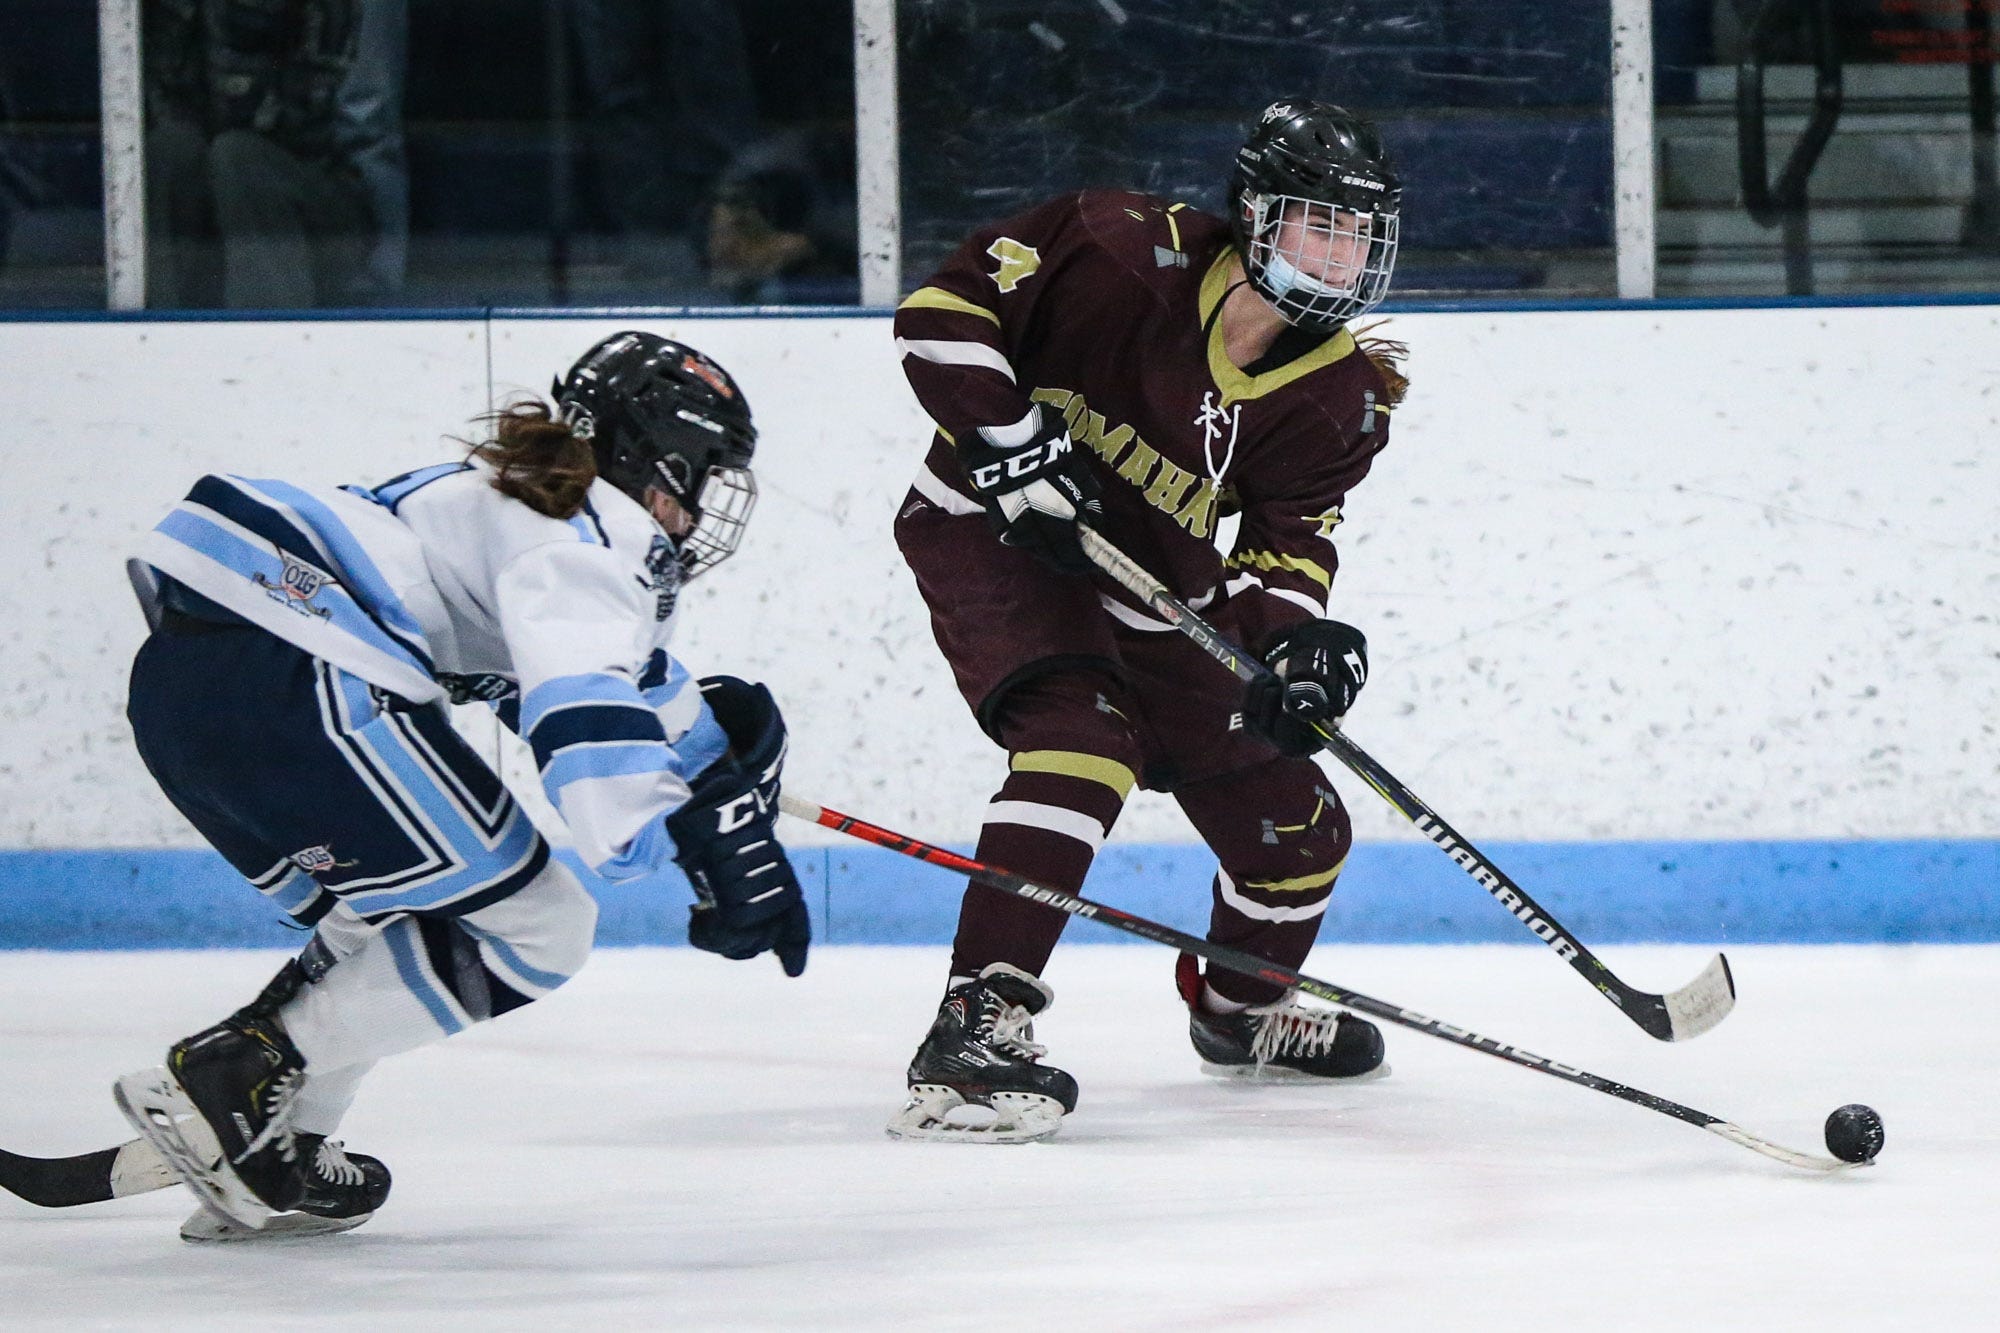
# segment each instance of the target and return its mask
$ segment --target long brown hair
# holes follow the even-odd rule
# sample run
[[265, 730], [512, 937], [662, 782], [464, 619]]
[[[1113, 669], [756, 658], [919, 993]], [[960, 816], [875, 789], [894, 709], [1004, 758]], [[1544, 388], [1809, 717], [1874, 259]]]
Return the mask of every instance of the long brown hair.
[[567, 520], [581, 511], [588, 489], [597, 475], [592, 447], [538, 399], [526, 399], [476, 418], [492, 428], [491, 439], [473, 446], [472, 453], [496, 468], [495, 489], [546, 516]]
[[1380, 327], [1388, 321], [1380, 320], [1354, 331], [1356, 344], [1384, 380], [1387, 397], [1386, 406], [1394, 407], [1403, 401], [1409, 386], [1409, 380], [1402, 370], [1402, 364], [1409, 354], [1409, 347], [1399, 341], [1369, 336], [1373, 329]]

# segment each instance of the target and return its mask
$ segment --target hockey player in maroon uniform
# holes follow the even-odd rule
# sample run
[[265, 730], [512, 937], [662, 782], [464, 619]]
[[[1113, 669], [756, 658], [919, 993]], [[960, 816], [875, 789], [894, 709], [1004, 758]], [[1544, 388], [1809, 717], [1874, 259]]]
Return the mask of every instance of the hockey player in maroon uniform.
[[[1386, 296], [1397, 246], [1400, 185], [1368, 120], [1333, 105], [1290, 99], [1268, 107], [1236, 161], [1227, 220], [1141, 194], [1093, 190], [1065, 196], [975, 234], [899, 309], [894, 326], [909, 381], [938, 431], [894, 528], [961, 691], [987, 733], [1009, 753], [1009, 773], [986, 810], [977, 857], [1057, 888], [1075, 891], [1134, 785], [1171, 793], [1217, 858], [1209, 938], [1295, 968], [1305, 961], [1351, 841], [1349, 817], [1309, 756], [1317, 747], [1307, 721], [1340, 718], [1367, 677], [1363, 634], [1327, 615], [1342, 503], [1388, 440], [1388, 413], [1404, 392], [1398, 344], [1356, 340], [1348, 324]], [[1053, 998], [1040, 976], [1067, 917], [974, 883], [963, 900], [945, 1001], [909, 1069], [910, 1101], [888, 1126], [895, 1136], [1012, 1142], [1049, 1135], [1077, 1102], [1076, 1080], [1039, 1060], [1030, 1022]], [[1305, 1006], [1280, 987], [1182, 959], [1178, 977], [1194, 1044], [1210, 1072], [1312, 1079], [1360, 1078], [1381, 1070], [1381, 1034], [1359, 1016]], [[1085, 521], [1273, 667], [1280, 684], [1251, 692], [1092, 568], [1075, 532]], [[1216, 546], [1218, 520], [1234, 511], [1241, 525], [1226, 557]], [[950, 1113], [970, 1103], [996, 1113], [982, 1126]]]

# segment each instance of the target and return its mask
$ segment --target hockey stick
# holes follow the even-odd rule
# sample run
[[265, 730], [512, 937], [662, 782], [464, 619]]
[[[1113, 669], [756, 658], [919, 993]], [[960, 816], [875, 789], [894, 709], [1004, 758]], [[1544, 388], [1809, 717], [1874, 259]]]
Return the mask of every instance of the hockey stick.
[[1347, 1009], [1450, 1042], [1689, 1123], [1770, 1158], [1803, 1169], [1833, 1173], [1859, 1164], [1785, 1148], [1717, 1117], [1426, 1016], [1298, 973], [1250, 954], [1202, 939], [1089, 899], [1041, 886], [1020, 876], [782, 793], [779, 806], [785, 813], [914, 858], [972, 876], [983, 885], [1195, 955], [1229, 971], [1302, 991]]
[[[1571, 936], [1555, 917], [1337, 727], [1313, 723], [1326, 748], [1389, 803], [1550, 948], [1649, 1035], [1666, 1042], [1697, 1037], [1720, 1023], [1735, 1005], [1735, 987], [1726, 958], [1718, 953], [1695, 979], [1681, 988], [1663, 995], [1636, 990], [1613, 973], [1605, 963]], [[1084, 551], [1102, 570], [1247, 684], [1270, 675], [1267, 668], [1216, 630], [1119, 549], [1087, 526], [1077, 525]]]
[[30, 1157], [0, 1150], [0, 1187], [35, 1205], [47, 1208], [65, 1208], [155, 1191], [181, 1182], [147, 1141], [136, 1138], [120, 1146], [69, 1157], [51, 1158]]

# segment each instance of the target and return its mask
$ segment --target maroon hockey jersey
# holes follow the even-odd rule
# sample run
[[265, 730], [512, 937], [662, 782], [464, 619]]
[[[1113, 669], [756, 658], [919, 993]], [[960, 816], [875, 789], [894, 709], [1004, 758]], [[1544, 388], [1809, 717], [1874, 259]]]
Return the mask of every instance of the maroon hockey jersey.
[[[978, 513], [953, 443], [979, 427], [1017, 424], [1036, 401], [1065, 416], [1073, 440], [1093, 452], [1105, 495], [1100, 531], [1175, 592], [1257, 645], [1282, 626], [1326, 613], [1336, 562], [1332, 536], [1347, 494], [1387, 442], [1389, 398], [1383, 379], [1346, 330], [1284, 364], [1249, 375], [1227, 360], [1217, 311], [1225, 295], [1233, 250], [1225, 222], [1184, 205], [1121, 191], [1084, 191], [977, 232], [897, 312], [894, 329], [909, 381], [938, 430], [915, 489], [950, 512]], [[1240, 511], [1241, 525], [1227, 557], [1215, 545], [1219, 518]], [[1119, 618], [1140, 613], [1124, 598]]]

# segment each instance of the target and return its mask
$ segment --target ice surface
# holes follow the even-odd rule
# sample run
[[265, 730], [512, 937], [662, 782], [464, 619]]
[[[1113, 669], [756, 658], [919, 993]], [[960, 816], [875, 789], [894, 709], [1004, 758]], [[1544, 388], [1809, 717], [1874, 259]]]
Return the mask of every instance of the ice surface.
[[[610, 950], [549, 1001], [377, 1069], [345, 1127], [350, 1146], [388, 1159], [398, 1182], [389, 1207], [359, 1232], [281, 1247], [196, 1249], [174, 1238], [188, 1202], [180, 1190], [58, 1213], [0, 1196], [0, 1322], [10, 1326], [728, 1327], [1445, 1328], [1659, 1327], [1854, 1328], [1963, 1326], [1999, 1295], [2000, 1139], [1993, 1113], [2000, 1051], [1966, 1020], [2000, 982], [2000, 948], [1765, 948], [1732, 949], [1742, 1002], [1725, 1025], [1687, 1046], [1652, 1043], [1538, 948], [1325, 948], [1313, 973], [1709, 1111], [1793, 1147], [1818, 1151], [1825, 1113], [1852, 1100], [1883, 1111], [1889, 1142], [1879, 1166], [1829, 1179], [1791, 1170], [1657, 1114], [1424, 1037], [1390, 1030], [1391, 1077], [1358, 1087], [1255, 1088], [1203, 1079], [1187, 1046], [1164, 950], [1091, 948], [1081, 927], [1049, 971], [1059, 1001], [1037, 1034], [1083, 1084], [1080, 1110], [1054, 1142], [1013, 1149], [895, 1143], [881, 1133], [943, 977], [941, 949], [822, 949], [795, 983], [767, 959], [736, 965], [685, 950]], [[0, 1146], [38, 1154], [77, 1153], [125, 1138], [108, 1081], [251, 995], [279, 955], [0, 953]], [[1698, 971], [1706, 949], [1625, 947], [1608, 960], [1633, 984], [1664, 991]]]

